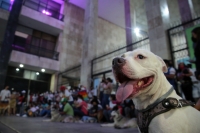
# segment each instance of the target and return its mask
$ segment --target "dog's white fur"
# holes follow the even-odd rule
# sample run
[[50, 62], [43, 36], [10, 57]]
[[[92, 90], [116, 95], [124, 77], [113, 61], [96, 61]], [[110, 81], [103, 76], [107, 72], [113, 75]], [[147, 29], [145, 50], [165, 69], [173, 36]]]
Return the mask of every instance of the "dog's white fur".
[[[152, 104], [159, 98], [167, 92], [168, 92], [171, 87], [170, 83], [167, 80], [163, 73], [167, 71], [167, 68], [165, 64], [162, 59], [151, 52], [143, 49], [137, 49], [135, 50], [130, 52], [124, 53], [123, 57], [126, 61], [125, 65], [122, 68], [123, 73], [131, 79], [141, 79], [145, 77], [151, 76], [153, 75], [154, 76], [154, 80], [151, 85], [143, 89], [133, 96], [132, 98], [136, 108], [137, 109], [142, 110], [140, 109], [145, 109], [148, 105]], [[149, 133], [200, 133], [200, 125], [199, 127], [200, 119], [200, 114], [197, 110], [190, 106], [189, 106], [177, 109], [173, 109], [165, 113], [159, 115], [154, 118], [151, 122], [149, 126]], [[174, 98], [181, 99], [183, 98], [179, 97], [174, 91], [167, 97], [172, 97]], [[138, 56], [139, 54], [143, 55], [146, 59], [139, 59]]]
[[49, 122], [59, 122], [63, 120], [63, 118], [60, 114], [58, 110], [54, 108], [52, 108], [51, 111], [51, 119], [44, 120], [42, 121]]
[[111, 117], [113, 117], [114, 123], [105, 124], [101, 124], [102, 127], [113, 127], [121, 129], [126, 128], [137, 128], [137, 123], [135, 118], [129, 119], [130, 118], [126, 118], [122, 116], [121, 115], [118, 111], [112, 111], [111, 113]]
[[43, 120], [45, 122], [56, 122], [71, 123], [80, 123], [80, 121], [72, 116], [61, 116], [58, 110], [54, 108], [52, 108], [51, 111], [51, 119]]

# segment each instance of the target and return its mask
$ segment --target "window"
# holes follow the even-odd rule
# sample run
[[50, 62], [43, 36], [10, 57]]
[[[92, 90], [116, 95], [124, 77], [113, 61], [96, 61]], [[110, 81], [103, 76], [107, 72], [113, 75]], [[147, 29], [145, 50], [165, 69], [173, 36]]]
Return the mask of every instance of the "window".
[[[40, 56], [49, 58], [54, 59], [54, 57], [57, 52], [54, 51], [55, 49], [57, 38], [57, 37], [37, 30], [32, 30], [30, 34], [33, 34], [31, 35], [18, 31], [16, 31], [14, 40], [13, 45], [13, 49], [24, 52], [29, 53]], [[58, 60], [58, 58], [55, 59]]]

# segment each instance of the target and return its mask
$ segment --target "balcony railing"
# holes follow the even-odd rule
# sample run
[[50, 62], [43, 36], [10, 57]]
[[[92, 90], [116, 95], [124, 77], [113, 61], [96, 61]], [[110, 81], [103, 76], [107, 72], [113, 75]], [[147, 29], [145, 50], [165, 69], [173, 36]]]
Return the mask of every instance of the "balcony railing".
[[64, 15], [56, 11], [52, 10], [51, 6], [47, 5], [49, 6], [46, 6], [46, 3], [41, 3], [43, 2], [38, 3], [28, 0], [26, 0], [24, 3], [24, 5], [43, 14], [54, 18], [59, 20], [62, 21], [64, 20]]
[[54, 60], [58, 60], [59, 58], [59, 53], [55, 51], [50, 50], [40, 47], [34, 45], [30, 45], [28, 44], [21, 46], [23, 45], [17, 45], [13, 44], [12, 47], [13, 50], [15, 50], [30, 54], [36, 55], [42, 57], [49, 58]]
[[8, 2], [4, 1], [0, 1], [0, 8], [2, 8], [2, 9], [10, 11], [12, 6], [12, 4]]

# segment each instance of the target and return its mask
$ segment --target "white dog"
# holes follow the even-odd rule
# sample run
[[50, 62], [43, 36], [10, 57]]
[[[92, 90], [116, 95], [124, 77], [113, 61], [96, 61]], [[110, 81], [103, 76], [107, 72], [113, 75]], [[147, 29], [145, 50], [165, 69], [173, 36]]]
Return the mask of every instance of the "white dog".
[[115, 123], [105, 124], [101, 124], [102, 127], [114, 127], [119, 129], [130, 128], [137, 128], [137, 126], [136, 119], [134, 118], [131, 119], [123, 117], [119, 112], [114, 110], [114, 111], [111, 112], [111, 117], [113, 118], [114, 122]]
[[[128, 98], [132, 98], [134, 103], [137, 110], [141, 110], [146, 111], [143, 109], [148, 109], [154, 105], [160, 100], [164, 98], [168, 98], [171, 97], [177, 99], [178, 104], [182, 98], [177, 95], [168, 81], [163, 73], [167, 71], [167, 68], [165, 64], [162, 59], [151, 52], [143, 49], [137, 49], [131, 52], [127, 52], [120, 57], [113, 59], [113, 72], [115, 77], [117, 81], [121, 83], [121, 85], [118, 90], [116, 96], [118, 101], [122, 101]], [[147, 128], [147, 132], [152, 133], [200, 133], [200, 126], [198, 125], [200, 122], [200, 114], [197, 110], [190, 106], [183, 107], [179, 105], [179, 108], [170, 109], [169, 111], [160, 114], [153, 118], [150, 122]], [[140, 131], [145, 133], [145, 131]], [[165, 104], [168, 105], [168, 103]]]

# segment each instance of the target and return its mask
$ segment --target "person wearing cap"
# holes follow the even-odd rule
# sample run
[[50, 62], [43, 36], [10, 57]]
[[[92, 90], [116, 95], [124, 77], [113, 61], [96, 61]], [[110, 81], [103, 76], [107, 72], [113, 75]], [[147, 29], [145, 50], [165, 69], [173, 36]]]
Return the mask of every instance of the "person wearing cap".
[[62, 115], [67, 116], [74, 116], [74, 112], [72, 107], [71, 106], [68, 102], [67, 98], [63, 98], [62, 97], [61, 102], [64, 107], [63, 111], [59, 113]]

